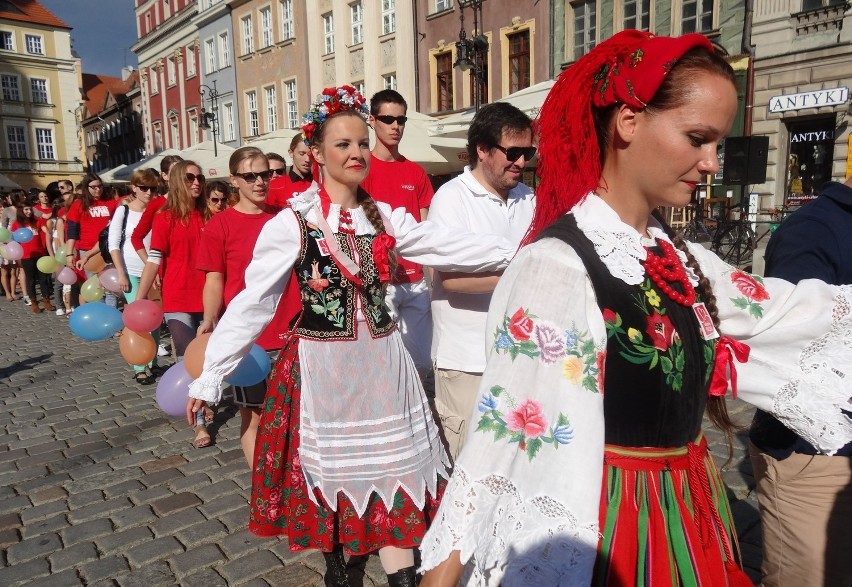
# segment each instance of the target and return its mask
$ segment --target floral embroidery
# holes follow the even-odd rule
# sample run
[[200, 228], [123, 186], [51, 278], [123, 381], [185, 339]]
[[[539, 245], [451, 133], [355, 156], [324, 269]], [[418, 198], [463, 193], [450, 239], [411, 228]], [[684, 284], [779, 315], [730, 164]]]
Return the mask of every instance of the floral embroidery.
[[587, 332], [581, 332], [576, 329], [563, 330], [554, 324], [544, 321], [535, 321], [537, 317], [529, 313], [523, 308], [519, 308], [514, 314], [505, 316], [501, 327], [496, 328], [494, 348], [497, 353], [508, 353], [513, 361], [520, 355], [537, 358], [544, 364], [549, 365], [561, 362], [564, 377], [573, 383], [593, 392], [600, 392], [603, 388], [603, 372], [602, 365], [605, 352], [596, 348], [595, 344]]
[[732, 303], [739, 309], [747, 309], [752, 316], [758, 319], [763, 316], [763, 306], [759, 303], [769, 299], [769, 294], [765, 288], [760, 277], [752, 275], [740, 270], [734, 270], [731, 274], [731, 281], [737, 289], [742, 295], [734, 298], [730, 298]]
[[[510, 443], [518, 443], [520, 450], [526, 452], [528, 460], [532, 461], [544, 444], [552, 444], [557, 450], [560, 444], [568, 444], [573, 440], [574, 430], [568, 418], [562, 412], [558, 415], [555, 426], [549, 427], [541, 404], [529, 398], [518, 404], [516, 399], [503, 387], [496, 385], [479, 402], [478, 409], [482, 413], [476, 431], [494, 432], [496, 441], [507, 437]], [[509, 412], [502, 410], [500, 396], [504, 397]]]

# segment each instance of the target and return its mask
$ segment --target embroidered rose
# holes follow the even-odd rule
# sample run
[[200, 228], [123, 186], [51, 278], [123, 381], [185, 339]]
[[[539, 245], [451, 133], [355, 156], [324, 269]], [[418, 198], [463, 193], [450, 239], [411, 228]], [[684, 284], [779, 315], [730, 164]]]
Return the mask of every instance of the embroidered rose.
[[740, 270], [735, 270], [731, 275], [731, 281], [743, 295], [755, 302], [760, 302], [769, 299], [769, 295], [764, 286], [749, 274]]
[[554, 326], [547, 324], [539, 324], [534, 330], [534, 335], [539, 347], [541, 361], [546, 364], [551, 364], [563, 358], [565, 353], [565, 340], [560, 332]]
[[519, 308], [512, 316], [508, 328], [509, 332], [514, 339], [518, 341], [524, 341], [529, 340], [534, 328], [534, 322], [526, 313], [523, 308]]
[[521, 404], [507, 416], [506, 421], [507, 427], [511, 430], [517, 432], [522, 431], [527, 438], [532, 439], [537, 438], [545, 433], [547, 424], [542, 412], [541, 404], [533, 400], [526, 400]]
[[573, 384], [578, 385], [582, 382], [583, 376], [584, 363], [580, 357], [574, 356], [569, 356], [563, 363], [563, 376]]
[[386, 522], [387, 518], [387, 514], [380, 508], [374, 508], [370, 514], [369, 519], [369, 523], [373, 526], [381, 526]]
[[666, 351], [672, 342], [673, 335], [675, 331], [670, 319], [666, 316], [655, 313], [647, 318], [648, 327], [646, 332], [652, 340], [654, 347], [661, 351]]
[[616, 313], [610, 309], [603, 309], [603, 318], [606, 324], [616, 324], [618, 321], [618, 317]]
[[278, 518], [279, 508], [278, 504], [270, 504], [266, 513], [266, 517], [271, 520], [275, 520]]

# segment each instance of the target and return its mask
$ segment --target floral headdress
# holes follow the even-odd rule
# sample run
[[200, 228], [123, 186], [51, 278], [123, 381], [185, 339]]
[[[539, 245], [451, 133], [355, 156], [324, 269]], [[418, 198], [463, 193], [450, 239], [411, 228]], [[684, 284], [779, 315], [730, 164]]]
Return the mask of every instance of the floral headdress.
[[318, 128], [330, 117], [342, 111], [352, 110], [356, 112], [366, 121], [369, 116], [369, 108], [363, 95], [350, 85], [346, 85], [335, 88], [325, 88], [311, 105], [309, 111], [304, 115], [302, 131], [306, 144], [310, 146], [312, 142], [312, 138]]

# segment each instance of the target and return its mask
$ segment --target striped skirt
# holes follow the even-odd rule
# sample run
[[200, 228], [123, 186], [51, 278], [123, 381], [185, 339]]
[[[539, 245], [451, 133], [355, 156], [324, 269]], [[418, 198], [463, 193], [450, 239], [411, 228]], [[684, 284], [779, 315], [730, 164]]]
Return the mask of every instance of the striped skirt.
[[707, 448], [707, 441], [701, 435], [696, 442], [676, 449], [632, 448], [606, 445], [600, 517], [602, 531], [593, 585], [612, 587], [646, 586], [653, 587], [673, 585], [709, 587], [748, 586], [754, 585], [738, 564], [739, 551], [725, 488]]

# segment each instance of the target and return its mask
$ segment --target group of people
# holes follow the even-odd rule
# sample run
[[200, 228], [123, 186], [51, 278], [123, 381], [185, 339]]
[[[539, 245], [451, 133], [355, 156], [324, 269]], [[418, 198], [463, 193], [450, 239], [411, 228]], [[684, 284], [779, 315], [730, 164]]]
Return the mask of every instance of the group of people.
[[[150, 298], [158, 281], [165, 317], [178, 357], [195, 337], [209, 333], [202, 374], [190, 386], [186, 416], [201, 446], [206, 412], [229, 392], [241, 409], [243, 450], [252, 472], [250, 531], [262, 536], [286, 535], [291, 549], [320, 549], [326, 560], [325, 585], [348, 586], [345, 556], [377, 552], [391, 587], [416, 585], [415, 548], [420, 550], [424, 585], [485, 585], [747, 585], [726, 492], [700, 428], [705, 411], [730, 440], [735, 428], [724, 403], [729, 389], [820, 455], [847, 455], [852, 433], [848, 412], [852, 289], [815, 280], [760, 278], [724, 263], [711, 252], [673, 234], [655, 212], [660, 207], [684, 207], [703, 176], [718, 171], [717, 147], [730, 130], [738, 106], [734, 72], [703, 35], [664, 37], [626, 30], [601, 43], [559, 76], [535, 124], [506, 103], [487, 104], [475, 115], [468, 136], [469, 167], [433, 194], [426, 173], [399, 153], [408, 106], [397, 92], [385, 89], [367, 100], [351, 86], [324, 89], [305, 116], [301, 137], [291, 145], [292, 169], [252, 147], [239, 148], [230, 159], [230, 185], [238, 197], [231, 207], [213, 214], [209, 185], [194, 161], [175, 161], [166, 170], [168, 196], [150, 200], [157, 174], [139, 171], [131, 180], [135, 196], [110, 224], [110, 248], [130, 299]], [[766, 584], [849, 584], [849, 570], [825, 557], [825, 539], [806, 552], [787, 547], [796, 537], [774, 511], [782, 494], [771, 490], [777, 462], [767, 460], [759, 481], [765, 525], [770, 514], [775, 540], [765, 559]], [[226, 379], [256, 342], [275, 357], [268, 383], [227, 391]], [[534, 194], [522, 182], [525, 165], [538, 153], [539, 184]], [[69, 222], [71, 249], [86, 250], [89, 244], [74, 229]], [[368, 124], [375, 130], [376, 144], [371, 151]], [[837, 520], [817, 518], [823, 531]]]

